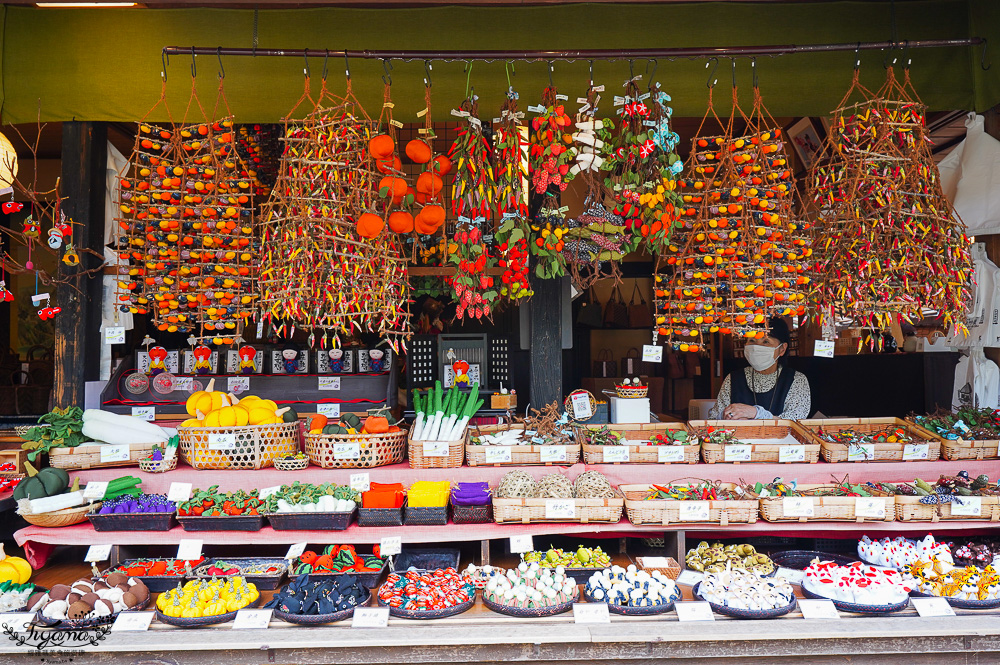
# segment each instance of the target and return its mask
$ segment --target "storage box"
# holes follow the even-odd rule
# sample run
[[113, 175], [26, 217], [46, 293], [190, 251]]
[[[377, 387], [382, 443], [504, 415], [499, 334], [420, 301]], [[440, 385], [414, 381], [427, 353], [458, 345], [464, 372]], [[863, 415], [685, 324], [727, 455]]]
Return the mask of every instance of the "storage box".
[[607, 396], [610, 401], [611, 422], [615, 424], [624, 423], [650, 423], [650, 401], [648, 397], [642, 398], [638, 398], [624, 399], [613, 396]]
[[516, 394], [491, 394], [491, 409], [512, 409], [517, 407], [517, 398]]

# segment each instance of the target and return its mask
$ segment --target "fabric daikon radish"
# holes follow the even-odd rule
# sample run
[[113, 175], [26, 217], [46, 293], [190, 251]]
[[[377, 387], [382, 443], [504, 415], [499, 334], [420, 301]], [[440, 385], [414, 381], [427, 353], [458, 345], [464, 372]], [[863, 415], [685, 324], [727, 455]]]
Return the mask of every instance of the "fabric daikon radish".
[[90, 501], [84, 498], [83, 491], [78, 491], [74, 492], [68, 492], [38, 499], [24, 500], [28, 503], [30, 514], [35, 514], [46, 513], [86, 504]]
[[87, 436], [99, 441], [116, 444], [138, 442], [165, 442], [170, 438], [166, 432], [158, 426], [142, 419], [130, 416], [115, 414], [97, 409], [89, 409], [83, 412], [83, 433]]

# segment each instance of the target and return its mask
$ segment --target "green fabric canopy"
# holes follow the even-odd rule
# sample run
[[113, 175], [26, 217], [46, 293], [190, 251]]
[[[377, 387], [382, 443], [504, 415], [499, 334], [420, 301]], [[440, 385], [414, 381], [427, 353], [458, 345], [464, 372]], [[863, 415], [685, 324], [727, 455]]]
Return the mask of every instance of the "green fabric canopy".
[[[260, 10], [259, 41], [260, 48], [364, 49], [559, 49], [724, 46], [875, 41], [891, 38], [889, 2], [721, 3], [547, 5], [534, 7], [443, 7], [407, 9], [340, 9]], [[34, 122], [40, 107], [42, 120], [133, 121], [145, 115], [159, 97], [162, 46], [251, 47], [253, 10], [41, 9], [17, 6], [2, 8], [2, 122]], [[850, 82], [853, 52], [758, 58], [760, 86], [769, 111], [776, 116], [825, 115], [836, 106]], [[932, 109], [986, 109], [1000, 103], [1000, 51], [991, 70], [981, 70], [979, 48], [943, 48], [910, 51], [915, 90]], [[303, 92], [303, 59], [224, 57], [226, 96], [239, 122], [275, 122], [285, 115]], [[995, 0], [897, 0], [898, 40], [986, 37], [1000, 50], [1000, 3]], [[701, 116], [706, 109], [705, 61], [659, 61], [656, 77], [673, 99], [675, 116]], [[392, 74], [396, 119], [414, 123], [423, 103], [424, 64], [395, 62]], [[442, 122], [466, 95], [464, 64], [436, 62], [432, 71], [434, 117]], [[495, 115], [508, 84], [503, 62], [476, 62], [470, 76], [484, 117]], [[380, 61], [351, 61], [354, 91], [370, 115], [377, 116], [383, 99]], [[189, 99], [191, 58], [173, 58], [168, 68], [167, 102], [174, 120], [182, 119]], [[536, 103], [549, 78], [545, 63], [517, 63], [511, 82], [519, 92], [521, 109]], [[555, 62], [554, 83], [572, 99], [585, 93], [588, 75], [587, 62]], [[216, 100], [218, 62], [215, 57], [198, 56], [197, 90], [208, 115], [212, 115]], [[628, 62], [595, 62], [594, 80], [613, 94], [628, 75]], [[875, 90], [884, 80], [881, 52], [867, 52], [862, 55], [862, 83]], [[717, 111], [729, 113], [730, 64], [724, 60], [718, 69]], [[343, 59], [330, 59], [328, 86], [337, 95], [345, 90]], [[744, 109], [751, 107], [749, 63], [741, 58], [737, 72]], [[324, 64], [321, 55], [309, 59], [315, 94]], [[149, 118], [167, 119], [162, 105]], [[646, 70], [646, 61], [635, 62], [636, 74]], [[195, 104], [187, 118], [201, 120]]]

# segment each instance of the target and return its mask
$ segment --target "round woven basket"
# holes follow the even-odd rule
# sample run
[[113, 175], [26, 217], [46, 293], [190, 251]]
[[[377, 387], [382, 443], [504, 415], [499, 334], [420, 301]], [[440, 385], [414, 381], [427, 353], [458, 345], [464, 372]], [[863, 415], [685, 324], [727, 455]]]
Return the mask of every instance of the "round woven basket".
[[616, 384], [615, 387], [618, 397], [622, 399], [645, 398], [648, 393], [648, 386], [639, 386], [637, 387], [620, 385]]
[[577, 598], [571, 600], [566, 602], [546, 607], [528, 608], [521, 608], [502, 604], [490, 600], [484, 595], [482, 599], [485, 606], [495, 612], [505, 615], [526, 618], [532, 618], [553, 616], [571, 610]]
[[[369, 468], [399, 463], [404, 460], [408, 430], [404, 428], [398, 432], [375, 434], [316, 434], [307, 432], [304, 436], [304, 448], [310, 462], [322, 468]], [[360, 449], [360, 457], [356, 459], [338, 459], [334, 451], [334, 445], [358, 442]]]
[[[467, 611], [472, 608], [475, 603], [475, 596], [469, 600], [449, 608], [438, 610], [406, 610], [389, 606], [390, 616], [400, 618], [426, 620], [443, 618], [460, 614]], [[380, 599], [378, 600], [380, 606], [388, 606]]]
[[836, 608], [841, 611], [863, 614], [888, 614], [900, 611], [906, 608], [909, 604], [909, 597], [897, 603], [886, 605], [874, 605], [853, 603], [825, 597], [811, 591], [804, 586], [801, 587], [804, 597], [813, 599], [831, 600]]
[[[86, 619], [75, 620], [69, 619], [62, 620], [52, 619], [43, 616], [40, 609], [36, 613], [32, 623], [49, 628], [59, 630], [82, 630], [94, 628], [114, 623], [118, 616], [122, 612], [116, 612], [108, 616]], [[146, 608], [150, 602], [150, 598], [148, 597], [144, 601], [129, 610], [122, 611], [140, 611]]]
[[274, 459], [274, 466], [277, 470], [288, 471], [301, 470], [307, 468], [309, 464], [309, 458], [294, 458], [292, 459]]
[[[679, 588], [669, 602], [650, 606], [627, 606], [610, 603], [608, 603], [608, 608], [610, 613], [626, 616], [648, 616], [666, 613], [673, 609], [676, 601], [681, 599]], [[606, 601], [598, 601], [589, 593], [584, 589], [584, 597], [587, 602], [597, 603]]]
[[[791, 603], [784, 607], [761, 610], [740, 609], [714, 603], [708, 601], [713, 611], [722, 615], [738, 619], [766, 619], [775, 618], [786, 615], [796, 607], [796, 601], [793, 596]], [[705, 600], [700, 594], [700, 582], [693, 588], [692, 592], [695, 598]]]
[[[198, 627], [221, 624], [233, 621], [236, 617], [238, 610], [219, 615], [204, 617], [192, 617], [188, 618], [167, 616], [157, 609], [155, 615], [157, 621], [170, 625], [180, 627]], [[256, 607], [260, 602], [259, 596], [257, 599], [244, 607], [239, 609], [250, 609]]]
[[46, 527], [62, 527], [82, 523], [88, 521], [87, 514], [90, 512], [99, 510], [102, 504], [100, 501], [83, 506], [79, 506], [46, 513], [21, 515], [25, 521], [32, 525]]
[[[975, 600], [969, 599], [961, 599], [947, 596], [943, 596], [952, 607], [962, 609], [994, 609], [1000, 607], [1000, 599]], [[925, 598], [936, 597], [929, 594], [918, 592], [911, 592], [910, 597]]]
[[164, 458], [160, 460], [146, 459], [139, 460], [139, 466], [142, 471], [150, 473], [162, 473], [176, 469], [178, 457], [175, 453], [170, 459]]
[[308, 615], [287, 613], [277, 609], [274, 610], [274, 616], [279, 619], [297, 625], [319, 625], [332, 623], [344, 620], [352, 617], [356, 607], [364, 607], [368, 602], [371, 596], [370, 591], [368, 596], [356, 606], [335, 612], [326, 614]]
[[586, 395], [589, 401], [592, 417], [597, 411], [597, 401], [593, 394], [586, 390], [578, 389], [567, 395], [564, 401], [564, 411], [570, 419], [574, 421], [579, 420], [573, 415], [574, 411], [572, 401], [573, 395]]
[[801, 550], [790, 550], [788, 551], [780, 552], [769, 555], [772, 561], [776, 566], [798, 570], [805, 570], [810, 564], [813, 559], [819, 559], [822, 561], [832, 561], [840, 565], [848, 565], [857, 560], [854, 557], [838, 554], [817, 551]]

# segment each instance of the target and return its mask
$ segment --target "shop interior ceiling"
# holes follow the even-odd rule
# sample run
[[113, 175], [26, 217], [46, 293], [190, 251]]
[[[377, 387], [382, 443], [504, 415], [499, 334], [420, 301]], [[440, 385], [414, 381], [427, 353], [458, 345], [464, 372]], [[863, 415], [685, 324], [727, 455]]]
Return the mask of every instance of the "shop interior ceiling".
[[[291, 9], [284, 3], [258, 3], [256, 39], [260, 48], [315, 49], [307, 64], [295, 58], [223, 57], [226, 96], [239, 122], [277, 122], [303, 94], [303, 68], [309, 67], [315, 92], [324, 67], [323, 49], [453, 51], [457, 50], [608, 49], [834, 43], [864, 41], [983, 38], [1000, 49], [1000, 4], [994, 0], [898, 0], [892, 2], [683, 2], [491, 4], [437, 6], [433, 3], [351, 3], [293, 3], [310, 8]], [[143, 116], [160, 96], [161, 48], [172, 45], [250, 48], [254, 44], [255, 10], [230, 8], [240, 3], [212, 2], [212, 7], [156, 8], [165, 2], [129, 9], [87, 8], [46, 8], [6, 3], [2, 8], [2, 122], [79, 119], [129, 122]], [[854, 58], [853, 52], [794, 54], [756, 59], [762, 94], [774, 117], [823, 116], [832, 110], [849, 84]], [[982, 47], [911, 49], [913, 86], [932, 110], [988, 109], [1000, 102], [1000, 67], [981, 68]], [[673, 97], [674, 117], [701, 117], [707, 100], [705, 59], [655, 62], [655, 77]], [[392, 93], [398, 119], [414, 121], [423, 104], [424, 62], [392, 62]], [[463, 62], [433, 62], [432, 103], [440, 113], [457, 106], [466, 93], [467, 73]], [[504, 61], [475, 62], [469, 79], [484, 109], [499, 108], [508, 84]], [[354, 91], [369, 112], [376, 115], [382, 99], [383, 64], [377, 60], [352, 59], [349, 63]], [[172, 57], [166, 68], [168, 108], [176, 121], [182, 119], [191, 88], [191, 57]], [[511, 80], [524, 106], [535, 103], [550, 79], [546, 63], [517, 62]], [[553, 83], [572, 98], [585, 92], [589, 63], [556, 61], [552, 74]], [[197, 56], [197, 93], [210, 113], [218, 85], [218, 58]], [[594, 62], [594, 79], [612, 91], [629, 75], [627, 60]], [[862, 52], [861, 82], [874, 89], [884, 80], [883, 52]], [[720, 115], [729, 112], [729, 65], [724, 61], [717, 75], [716, 108]], [[335, 94], [345, 90], [343, 59], [329, 58], [328, 86]], [[737, 81], [750, 107], [750, 67], [748, 58], [737, 58]], [[636, 74], [652, 69], [653, 63], [636, 61]], [[167, 120], [160, 109], [150, 119]], [[902, 47], [887, 57], [902, 58]]]

